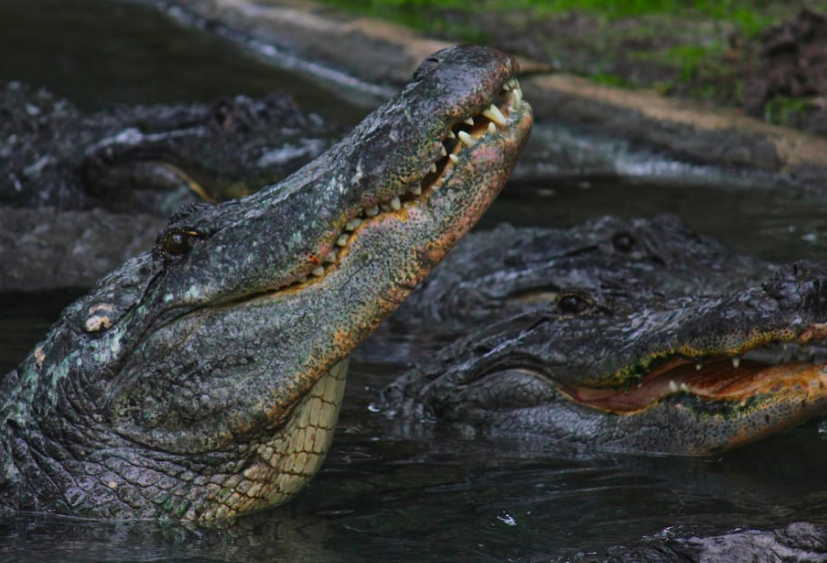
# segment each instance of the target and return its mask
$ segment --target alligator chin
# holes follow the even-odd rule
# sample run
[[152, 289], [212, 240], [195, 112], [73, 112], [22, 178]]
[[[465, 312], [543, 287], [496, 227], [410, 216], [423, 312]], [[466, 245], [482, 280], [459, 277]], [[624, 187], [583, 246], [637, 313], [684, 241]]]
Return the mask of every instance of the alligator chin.
[[702, 362], [684, 358], [675, 358], [655, 369], [639, 383], [626, 390], [604, 389], [576, 386], [566, 389], [566, 394], [578, 402], [593, 408], [610, 412], [634, 414], [645, 410], [672, 396], [691, 395], [709, 404], [739, 406], [751, 398], [761, 395], [771, 398], [769, 403], [794, 402], [802, 403], [827, 396], [827, 363], [812, 361], [798, 361], [799, 345], [773, 344], [748, 351], [743, 357], [722, 355], [708, 357]]

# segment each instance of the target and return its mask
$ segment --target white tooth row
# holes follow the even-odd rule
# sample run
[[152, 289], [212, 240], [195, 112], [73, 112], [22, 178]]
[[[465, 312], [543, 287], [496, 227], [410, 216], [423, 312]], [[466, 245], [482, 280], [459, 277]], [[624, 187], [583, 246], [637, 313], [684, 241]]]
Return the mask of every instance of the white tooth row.
[[[674, 380], [670, 380], [669, 385], [670, 392], [675, 393], [679, 391], [689, 392], [689, 389], [686, 383], [677, 384]], [[731, 358], [731, 362], [734, 369], [738, 369], [741, 363], [741, 359], [738, 355]], [[696, 370], [699, 371], [703, 369], [703, 363], [699, 360], [695, 365]]]
[[[337, 247], [328, 253], [324, 260], [326, 264], [336, 263], [341, 248], [347, 246], [351, 233], [361, 225], [363, 219], [357, 217], [349, 221], [345, 226], [345, 230], [337, 239], [335, 243]], [[381, 203], [368, 208], [363, 211], [365, 217], [370, 218], [376, 217], [381, 212], [400, 211], [403, 207], [407, 208], [415, 204], [411, 202], [402, 202], [398, 196], [394, 196], [390, 201]], [[520, 110], [522, 103], [522, 92], [518, 81], [514, 78], [507, 82], [503, 88], [503, 95], [508, 102], [510, 110]], [[496, 105], [492, 104], [481, 114], [489, 120], [487, 134], [493, 134], [497, 132], [497, 125], [503, 127], [507, 126], [507, 119]], [[456, 134], [449, 129], [447, 136], [449, 139], [458, 138], [462, 145], [472, 147], [478, 143], [482, 137], [473, 137], [463, 130]], [[460, 162], [458, 156], [454, 154], [448, 155], [444, 145], [441, 150], [441, 158], [448, 157], [453, 164]], [[322, 277], [326, 271], [324, 265], [319, 265], [310, 272], [314, 277]], [[415, 185], [408, 190], [413, 196], [419, 196], [423, 193], [420, 185]], [[473, 127], [475, 123], [473, 117], [468, 117], [463, 122]], [[436, 173], [438, 169], [436, 163], [431, 163], [429, 173]], [[300, 283], [309, 280], [309, 275], [299, 279]], [[432, 189], [436, 190], [438, 186], [434, 185]]]
[[[509, 110], [519, 110], [522, 106], [522, 91], [517, 78], [512, 78], [503, 86], [503, 94], [509, 105]], [[489, 120], [487, 131], [482, 134], [495, 134], [497, 131], [497, 126], [505, 128], [508, 124], [508, 120], [502, 112], [493, 102], [489, 107], [482, 112], [482, 115]], [[460, 131], [454, 135], [453, 131], [449, 130], [447, 136], [449, 139], [458, 138], [461, 143], [468, 147], [472, 147], [478, 143], [481, 137], [475, 137], [465, 131]], [[476, 124], [472, 117], [468, 117], [463, 122], [472, 127]], [[458, 162], [458, 157], [452, 154], [448, 156], [454, 163]]]
[[[348, 221], [344, 228], [344, 232], [339, 235], [335, 242], [336, 247], [327, 254], [324, 259], [324, 264], [332, 264], [337, 262], [341, 249], [347, 246], [351, 234], [364, 222], [365, 218], [372, 218], [377, 216], [382, 212], [400, 211], [403, 207], [407, 208], [415, 204], [412, 202], [402, 202], [399, 196], [394, 196], [387, 202], [383, 202], [363, 210], [364, 217], [356, 217]], [[310, 272], [314, 277], [322, 277], [325, 273], [325, 265], [319, 265]], [[407, 190], [416, 197], [422, 194], [422, 190], [421, 186], [417, 185]], [[309, 280], [311, 276], [304, 276], [298, 280], [300, 284]]]
[[682, 382], [679, 386], [674, 380], [670, 380], [669, 385], [670, 392], [675, 393], [679, 391], [689, 392], [689, 388], [686, 383]]
[[[738, 369], [740, 367], [741, 359], [739, 356], [735, 356], [731, 358], [731, 362], [734, 369]], [[695, 365], [696, 371], [700, 371], [703, 367], [703, 363], [701, 361], [697, 361]]]
[[504, 86], [504, 97], [508, 102], [511, 109], [520, 110], [522, 106], [523, 93], [520, 86], [519, 81], [515, 78], [511, 78]]

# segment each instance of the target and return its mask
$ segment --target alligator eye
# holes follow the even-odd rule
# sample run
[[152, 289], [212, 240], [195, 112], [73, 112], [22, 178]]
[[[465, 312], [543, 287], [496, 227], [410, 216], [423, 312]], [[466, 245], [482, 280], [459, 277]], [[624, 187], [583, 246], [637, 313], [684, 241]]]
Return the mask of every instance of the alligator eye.
[[232, 102], [223, 98], [216, 103], [213, 109], [213, 116], [219, 126], [226, 129], [233, 123], [233, 109]]
[[560, 295], [557, 302], [557, 307], [563, 314], [574, 315], [579, 314], [587, 310], [592, 305], [589, 301], [580, 295], [573, 293], [565, 293]]
[[165, 238], [163, 244], [164, 251], [171, 256], [181, 256], [187, 253], [192, 246], [193, 239], [193, 234], [180, 231], [175, 231], [168, 234]]
[[622, 253], [630, 253], [634, 248], [636, 242], [633, 236], [628, 233], [617, 233], [612, 238], [612, 244], [616, 250]]

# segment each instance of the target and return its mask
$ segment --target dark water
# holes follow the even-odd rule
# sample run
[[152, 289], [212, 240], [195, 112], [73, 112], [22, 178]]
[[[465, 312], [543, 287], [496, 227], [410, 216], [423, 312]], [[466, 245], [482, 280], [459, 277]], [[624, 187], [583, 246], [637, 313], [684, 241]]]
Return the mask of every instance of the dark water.
[[626, 218], [649, 217], [662, 212], [675, 213], [694, 229], [723, 241], [736, 250], [777, 262], [784, 262], [799, 259], [824, 259], [827, 255], [827, 197], [791, 189], [768, 190], [755, 193], [719, 186], [646, 184], [605, 180], [597, 181], [560, 182], [552, 181], [509, 185], [480, 223], [480, 227], [491, 227], [503, 220], [519, 225], [569, 226], [593, 217], [611, 214]]
[[[535, 440], [491, 442], [450, 435], [416, 439], [396, 431], [368, 408], [375, 392], [401, 371], [401, 366], [354, 364], [335, 444], [321, 473], [295, 503], [212, 529], [150, 523], [107, 523], [29, 515], [0, 520], [0, 561], [255, 561], [359, 562], [364, 561], [555, 561], [615, 544], [625, 544], [672, 526], [708, 527], [716, 531], [741, 526], [775, 527], [803, 518], [827, 523], [827, 442], [816, 426], [804, 427], [784, 436], [715, 458], [701, 459], [586, 454]], [[315, 82], [283, 73], [203, 32], [190, 30], [142, 6], [89, 0], [0, 1], [0, 79], [19, 79], [50, 88], [89, 109], [115, 102], [138, 103], [207, 99], [238, 92], [260, 94], [273, 87], [289, 88], [309, 110], [336, 116], [348, 106]], [[718, 187], [575, 182], [511, 185], [484, 220], [486, 226], [505, 220], [524, 225], [567, 225], [599, 214], [614, 213], [629, 217], [671, 210], [705, 233], [721, 238], [736, 248], [779, 261], [824, 255], [826, 229], [823, 202], [792, 192], [751, 194]], [[0, 295], [0, 374], [12, 368], [45, 332], [74, 292], [42, 295]]]
[[342, 123], [356, 122], [366, 111], [336, 95], [337, 86], [308, 76], [282, 70], [266, 62], [251, 50], [243, 52], [232, 43], [202, 29], [194, 29], [152, 7], [118, 0], [0, 0], [0, 81], [22, 80], [68, 98], [82, 109], [92, 110], [118, 103], [139, 104], [213, 100], [219, 97], [240, 94], [260, 96], [277, 89], [290, 91], [305, 110], [335, 117]]

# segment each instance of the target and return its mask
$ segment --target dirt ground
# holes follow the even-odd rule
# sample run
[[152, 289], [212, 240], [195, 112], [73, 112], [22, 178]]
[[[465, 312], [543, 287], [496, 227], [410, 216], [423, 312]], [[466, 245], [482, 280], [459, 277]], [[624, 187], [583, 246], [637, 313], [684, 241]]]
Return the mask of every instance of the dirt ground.
[[808, 0], [777, 1], [751, 2], [756, 18], [775, 23], [759, 32], [747, 30], [728, 21], [661, 14], [610, 19], [581, 13], [555, 15], [527, 9], [506, 11], [485, 9], [485, 1], [473, 10], [439, 10], [425, 14], [434, 23], [430, 33], [450, 40], [465, 39], [485, 42], [509, 51], [552, 64], [561, 71], [589, 77], [593, 81], [614, 86], [654, 88], [659, 93], [734, 108], [772, 123], [790, 126], [827, 136], [827, 3]]

